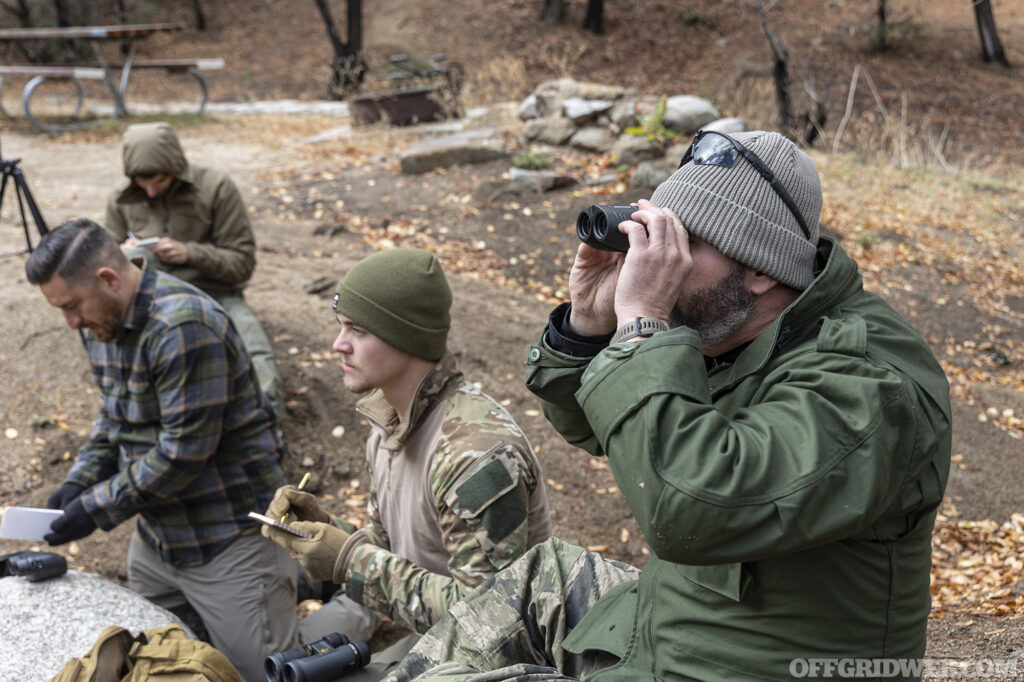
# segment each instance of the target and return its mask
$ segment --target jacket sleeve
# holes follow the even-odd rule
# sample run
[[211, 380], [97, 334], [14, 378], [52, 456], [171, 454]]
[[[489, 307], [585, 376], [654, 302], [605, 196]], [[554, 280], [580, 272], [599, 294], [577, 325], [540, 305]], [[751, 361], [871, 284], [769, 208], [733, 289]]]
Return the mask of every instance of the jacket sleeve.
[[920, 491], [913, 490], [927, 452], [948, 430], [948, 424], [900, 372], [869, 357], [807, 351], [765, 374], [754, 399], [726, 414], [713, 404], [698, 338], [690, 329], [678, 329], [641, 344], [620, 344], [600, 353], [588, 367], [576, 397], [603, 451], [607, 452], [617, 482], [653, 549], [660, 558], [683, 564], [717, 564], [767, 558], [865, 533], [877, 540], [879, 519], [920, 513]]
[[115, 447], [109, 442], [107, 435], [111, 426], [105, 412], [101, 410], [101, 413], [94, 424], [91, 437], [88, 443], [80, 448], [76, 459], [66, 479], [70, 482], [74, 482], [88, 488], [111, 477], [117, 472], [118, 460], [118, 453]]
[[211, 202], [212, 222], [209, 242], [188, 242], [189, 256], [189, 265], [209, 277], [232, 285], [242, 284], [251, 278], [255, 265], [255, 241], [249, 216], [240, 192], [230, 177], [223, 175], [214, 187]]
[[541, 399], [542, 409], [546, 418], [567, 442], [594, 455], [604, 455], [603, 451], [591, 428], [583, 409], [576, 399], [583, 374], [593, 358], [574, 356], [554, 350], [548, 340], [549, 327], [545, 327], [536, 346], [530, 349], [526, 377], [526, 387]]
[[405, 627], [421, 633], [425, 632], [472, 589], [525, 552], [527, 548], [529, 494], [538, 483], [537, 474], [515, 446], [500, 441], [488, 450], [467, 449], [453, 457], [434, 459], [441, 462], [432, 473], [432, 485], [439, 525], [449, 554], [448, 568], [450, 576], [434, 573], [386, 549], [367, 544], [355, 549], [347, 567], [345, 580], [351, 599], [389, 616]]
[[108, 197], [104, 223], [105, 228], [119, 244], [127, 239], [128, 225], [124, 215], [116, 200], [121, 193], [116, 190]]

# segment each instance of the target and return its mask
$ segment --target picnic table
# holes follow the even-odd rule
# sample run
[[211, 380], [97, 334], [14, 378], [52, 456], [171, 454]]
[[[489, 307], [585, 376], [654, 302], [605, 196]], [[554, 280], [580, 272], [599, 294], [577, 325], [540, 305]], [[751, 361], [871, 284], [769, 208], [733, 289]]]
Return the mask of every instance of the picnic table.
[[[126, 94], [131, 70], [157, 68], [172, 73], [186, 73], [196, 79], [201, 89], [201, 97], [197, 113], [202, 113], [208, 100], [208, 87], [201, 71], [224, 68], [223, 59], [216, 58], [145, 60], [134, 59], [136, 46], [139, 41], [153, 34], [176, 32], [184, 29], [186, 25], [178, 23], [134, 24], [133, 25], [52, 27], [48, 28], [0, 28], [0, 89], [5, 76], [21, 76], [30, 78], [23, 89], [22, 104], [26, 117], [37, 127], [46, 131], [68, 130], [81, 126], [77, 121], [84, 99], [83, 79], [103, 81], [113, 100], [113, 117], [127, 113]], [[34, 64], [8, 64], [14, 42], [37, 40], [83, 40], [93, 42], [99, 60], [99, 64], [38, 65]], [[71, 117], [75, 122], [67, 124], [46, 124], [33, 114], [31, 100], [38, 87], [48, 79], [65, 79], [74, 84], [77, 92], [77, 104]], [[121, 41], [127, 48], [122, 61], [112, 62], [105, 59], [98, 45], [98, 41]], [[0, 99], [0, 114], [11, 117], [4, 109]], [[119, 71], [119, 78], [115, 78], [115, 71]]]

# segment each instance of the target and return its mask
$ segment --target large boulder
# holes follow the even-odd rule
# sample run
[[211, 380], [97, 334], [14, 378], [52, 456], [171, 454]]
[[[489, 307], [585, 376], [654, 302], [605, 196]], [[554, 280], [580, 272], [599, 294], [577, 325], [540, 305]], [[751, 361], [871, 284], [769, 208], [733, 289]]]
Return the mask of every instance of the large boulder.
[[609, 112], [613, 106], [612, 100], [592, 99], [585, 99], [577, 97], [570, 97], [563, 102], [562, 108], [564, 115], [577, 125], [582, 125], [587, 122], [592, 121], [600, 115]]
[[669, 178], [676, 169], [677, 165], [663, 159], [643, 161], [638, 164], [630, 180], [630, 189], [645, 190], [652, 190]]
[[665, 127], [689, 133], [696, 131], [706, 124], [722, 117], [712, 103], [702, 98], [690, 95], [679, 95], [667, 98], [665, 112], [662, 122]]
[[577, 178], [553, 171], [541, 171], [512, 167], [509, 171], [509, 179], [511, 183], [539, 192], [545, 192], [555, 189], [572, 186], [578, 183]]
[[635, 98], [635, 91], [631, 89], [595, 83], [577, 81], [570, 78], [562, 78], [543, 82], [538, 85], [527, 99], [534, 98], [529, 107], [520, 110], [520, 117], [525, 118], [527, 114], [536, 113], [537, 117], [553, 116], [561, 113], [564, 102], [571, 98], [578, 98], [584, 100], [599, 100], [616, 101], [623, 98]]
[[195, 636], [177, 617], [138, 594], [94, 574], [70, 571], [61, 577], [32, 583], [23, 577], [0, 577], [0, 667], [0, 680], [50, 680], [70, 658], [79, 657], [88, 652], [103, 629], [110, 625], [121, 626], [135, 634], [144, 629], [172, 624], [180, 625], [191, 638]]
[[529, 120], [524, 124], [523, 135], [526, 140], [556, 146], [565, 144], [578, 128], [571, 120], [558, 116], [553, 116]]
[[616, 136], [605, 127], [597, 126], [589, 126], [580, 129], [570, 138], [569, 143], [573, 148], [591, 152], [602, 153], [610, 151], [616, 142]]
[[644, 135], [635, 135], [625, 134], [618, 138], [611, 151], [613, 157], [616, 163], [632, 166], [636, 166], [641, 161], [654, 159], [662, 157], [664, 153], [663, 145], [656, 140], [651, 139]]
[[466, 164], [481, 163], [510, 156], [498, 132], [488, 129], [479, 129], [430, 139], [415, 143], [400, 154], [401, 172], [407, 174], [424, 173], [437, 168]]
[[743, 132], [747, 131], [747, 125], [744, 119], [735, 117], [728, 117], [715, 120], [702, 126], [701, 130], [713, 131], [728, 134]]

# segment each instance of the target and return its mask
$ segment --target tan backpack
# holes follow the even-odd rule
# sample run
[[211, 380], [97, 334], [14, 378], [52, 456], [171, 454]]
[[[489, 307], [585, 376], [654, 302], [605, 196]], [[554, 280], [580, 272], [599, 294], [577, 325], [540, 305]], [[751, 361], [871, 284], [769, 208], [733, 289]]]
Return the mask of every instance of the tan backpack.
[[208, 643], [188, 639], [184, 631], [176, 624], [162, 627], [146, 629], [133, 638], [129, 631], [119, 626], [109, 626], [104, 629], [91, 649], [83, 657], [70, 659], [51, 682], [141, 682], [145, 680], [156, 680], [160, 682], [242, 682], [241, 676], [224, 655]]

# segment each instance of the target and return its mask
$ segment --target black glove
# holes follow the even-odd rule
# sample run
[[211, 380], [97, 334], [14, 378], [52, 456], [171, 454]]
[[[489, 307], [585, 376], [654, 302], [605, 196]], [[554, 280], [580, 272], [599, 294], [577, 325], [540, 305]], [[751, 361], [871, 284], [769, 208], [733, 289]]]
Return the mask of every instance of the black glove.
[[86, 511], [80, 498], [76, 498], [64, 510], [64, 515], [54, 521], [51, 525], [51, 532], [43, 537], [52, 546], [64, 544], [87, 536], [97, 528], [97, 524]]
[[51, 495], [47, 502], [47, 507], [51, 509], [63, 509], [71, 502], [83, 493], [85, 489], [84, 485], [74, 482], [69, 481], [64, 483], [56, 492]]

